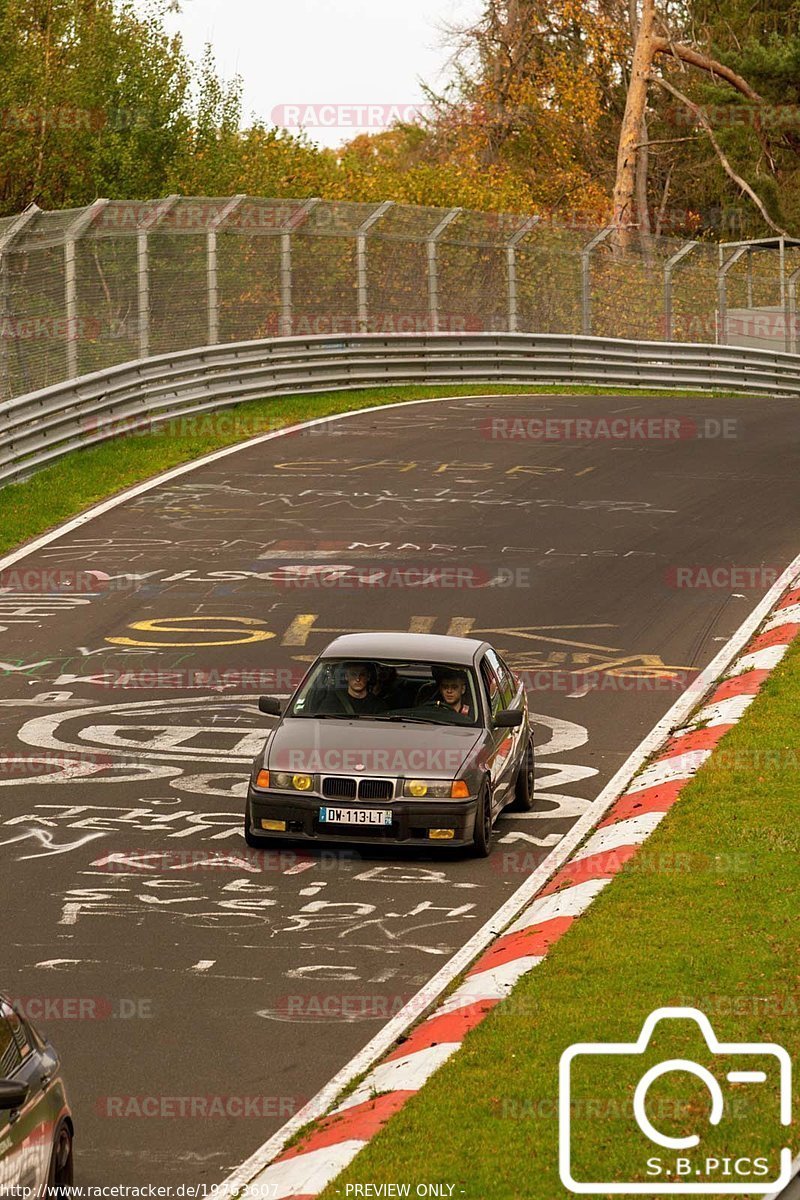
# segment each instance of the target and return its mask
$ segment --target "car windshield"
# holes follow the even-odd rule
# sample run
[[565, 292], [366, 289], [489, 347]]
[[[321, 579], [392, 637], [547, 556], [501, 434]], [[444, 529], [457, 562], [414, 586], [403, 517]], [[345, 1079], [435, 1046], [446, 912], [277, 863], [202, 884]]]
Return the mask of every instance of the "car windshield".
[[300, 718], [327, 718], [403, 721], [474, 726], [479, 723], [480, 709], [475, 675], [471, 667], [422, 661], [393, 661], [374, 659], [322, 659], [317, 662], [292, 703], [286, 716]]

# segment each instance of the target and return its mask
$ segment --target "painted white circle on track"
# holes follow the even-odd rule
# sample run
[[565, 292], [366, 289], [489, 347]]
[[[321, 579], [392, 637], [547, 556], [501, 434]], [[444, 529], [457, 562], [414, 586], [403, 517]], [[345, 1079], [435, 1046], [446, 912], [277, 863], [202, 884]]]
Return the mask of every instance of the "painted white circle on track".
[[573, 722], [547, 715], [530, 712], [530, 721], [533, 726], [543, 726], [550, 734], [549, 740], [543, 743], [539, 742], [538, 737], [534, 734], [535, 752], [537, 756], [560, 754], [567, 752], [585, 745], [589, 738], [589, 733], [586, 727]]
[[[250, 762], [262, 747], [270, 729], [257, 709], [257, 699], [250, 694], [223, 697], [198, 697], [94, 706], [32, 718], [19, 729], [18, 738], [27, 745], [84, 755], [90, 747], [103, 751], [106, 756], [127, 760], [133, 758], [175, 763], [188, 762], [211, 762], [231, 765]], [[159, 719], [173, 716], [175, 721]]]

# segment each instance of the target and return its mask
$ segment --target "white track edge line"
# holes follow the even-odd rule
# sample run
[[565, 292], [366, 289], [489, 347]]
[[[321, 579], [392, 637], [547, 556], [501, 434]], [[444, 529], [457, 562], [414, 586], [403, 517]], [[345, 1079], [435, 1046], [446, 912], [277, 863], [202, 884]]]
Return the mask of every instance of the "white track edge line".
[[353, 1059], [348, 1063], [295, 1115], [219, 1186], [219, 1193], [235, 1196], [283, 1150], [286, 1144], [301, 1128], [325, 1115], [343, 1089], [368, 1070], [423, 1013], [521, 911], [594, 828], [623, 792], [641, 766], [664, 742], [671, 731], [680, 725], [735, 659], [763, 622], [779, 598], [800, 575], [800, 558], [798, 554], [731, 638], [631, 754], [601, 792], [588, 812], [584, 814], [536, 870], [483, 926]]

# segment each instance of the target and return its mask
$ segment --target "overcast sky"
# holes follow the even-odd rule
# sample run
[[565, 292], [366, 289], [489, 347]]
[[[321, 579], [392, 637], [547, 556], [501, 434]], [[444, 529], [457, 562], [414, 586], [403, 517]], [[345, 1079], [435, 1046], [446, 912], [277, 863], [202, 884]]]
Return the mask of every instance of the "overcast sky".
[[[480, 0], [186, 0], [181, 0], [182, 13], [169, 17], [169, 28], [182, 34], [187, 52], [199, 60], [206, 42], [213, 46], [220, 72], [227, 79], [239, 73], [244, 83], [244, 118], [255, 115], [268, 122], [293, 126], [302, 114], [311, 138], [331, 147], [356, 134], [359, 120], [375, 129], [392, 116], [392, 106], [410, 106], [422, 102], [419, 77], [435, 86], [443, 84], [448, 53], [440, 28], [443, 23], [465, 21], [480, 10]], [[356, 106], [369, 106], [371, 111], [358, 111]]]

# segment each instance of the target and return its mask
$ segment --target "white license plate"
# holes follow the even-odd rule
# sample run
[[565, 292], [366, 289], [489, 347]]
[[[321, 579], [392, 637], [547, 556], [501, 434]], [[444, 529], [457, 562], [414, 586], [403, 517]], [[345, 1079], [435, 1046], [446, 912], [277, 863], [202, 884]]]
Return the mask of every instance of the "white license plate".
[[326, 807], [321, 807], [319, 817], [320, 822], [366, 826], [388, 826], [392, 824], [392, 811], [384, 810], [358, 809]]

